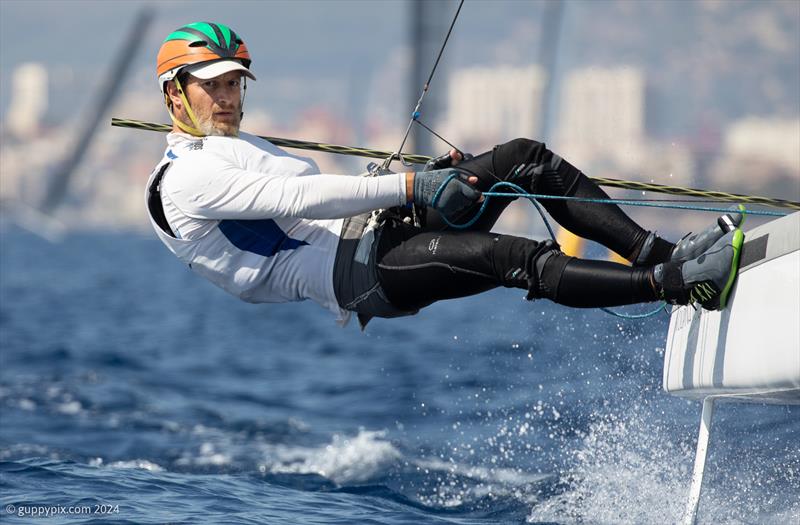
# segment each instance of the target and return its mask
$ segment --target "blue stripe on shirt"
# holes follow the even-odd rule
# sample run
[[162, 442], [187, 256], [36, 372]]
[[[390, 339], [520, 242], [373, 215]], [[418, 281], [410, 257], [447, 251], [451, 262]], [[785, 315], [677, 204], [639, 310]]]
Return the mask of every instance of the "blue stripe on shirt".
[[218, 225], [219, 229], [232, 244], [241, 250], [258, 254], [267, 257], [271, 257], [283, 250], [293, 250], [301, 246], [308, 245], [307, 242], [290, 238], [287, 234], [283, 232], [273, 219], [266, 219], [262, 220], [222, 220]]

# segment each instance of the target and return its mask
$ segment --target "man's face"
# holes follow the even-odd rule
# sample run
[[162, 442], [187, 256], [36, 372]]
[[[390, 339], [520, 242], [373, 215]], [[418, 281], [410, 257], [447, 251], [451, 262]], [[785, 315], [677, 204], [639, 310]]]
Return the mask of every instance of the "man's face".
[[[198, 122], [199, 129], [203, 134], [211, 136], [238, 136], [242, 107], [242, 75], [240, 71], [232, 71], [205, 81], [190, 75], [183, 86], [186, 96]], [[185, 109], [176, 106], [176, 116], [185, 122], [191, 124]]]

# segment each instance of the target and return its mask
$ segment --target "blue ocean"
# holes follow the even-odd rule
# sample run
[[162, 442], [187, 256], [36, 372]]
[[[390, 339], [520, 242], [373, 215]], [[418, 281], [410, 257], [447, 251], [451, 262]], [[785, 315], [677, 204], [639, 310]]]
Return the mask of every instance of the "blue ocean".
[[[191, 273], [149, 234], [75, 233], [54, 244], [7, 225], [0, 246], [0, 515], [2, 523], [77, 524], [87, 523], [362, 524], [612, 523], [665, 524], [680, 522], [688, 494], [701, 405], [665, 394], [660, 388], [668, 315], [637, 321], [620, 320], [597, 310], [572, 310], [545, 301], [525, 302], [520, 291], [498, 290], [480, 296], [437, 304], [413, 318], [373, 321], [363, 334], [356, 326], [338, 327], [332, 315], [313, 304], [253, 305], [241, 303]], [[699, 523], [800, 523], [800, 406], [721, 404], [716, 411], [699, 517]]]

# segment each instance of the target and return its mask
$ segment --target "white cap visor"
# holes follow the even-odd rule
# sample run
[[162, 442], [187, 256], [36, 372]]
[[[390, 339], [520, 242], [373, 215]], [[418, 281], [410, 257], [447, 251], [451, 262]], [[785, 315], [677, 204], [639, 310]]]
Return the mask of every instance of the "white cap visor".
[[198, 78], [204, 80], [211, 79], [229, 72], [238, 70], [251, 79], [256, 81], [256, 77], [242, 64], [237, 60], [220, 60], [210, 63], [202, 63], [186, 67], [185, 71]]

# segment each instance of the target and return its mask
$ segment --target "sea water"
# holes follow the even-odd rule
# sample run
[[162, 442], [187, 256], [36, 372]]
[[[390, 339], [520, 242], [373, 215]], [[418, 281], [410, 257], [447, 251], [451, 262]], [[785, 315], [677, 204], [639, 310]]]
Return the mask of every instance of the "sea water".
[[[344, 523], [418, 524], [429, 523], [677, 523], [688, 495], [701, 404], [669, 396], [660, 389], [667, 314], [641, 321], [622, 321], [597, 310], [571, 310], [546, 301], [526, 302], [520, 290], [498, 290], [475, 297], [440, 303], [411, 318], [373, 321], [363, 334], [354, 325], [338, 328], [332, 315], [313, 304], [255, 305], [241, 303], [191, 273], [151, 237], [134, 234], [74, 233], [56, 245], [10, 227], [2, 231], [0, 259], [0, 519], [4, 523]], [[800, 407], [723, 404], [716, 410], [699, 523], [798, 523], [800, 515]]]

